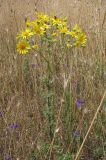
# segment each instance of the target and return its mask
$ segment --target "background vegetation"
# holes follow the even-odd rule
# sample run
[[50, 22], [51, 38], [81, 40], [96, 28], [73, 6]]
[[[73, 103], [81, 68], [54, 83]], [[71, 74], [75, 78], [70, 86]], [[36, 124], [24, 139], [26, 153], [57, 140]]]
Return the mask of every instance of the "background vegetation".
[[[103, 95], [106, 88], [106, 64], [105, 41], [106, 15], [105, 8], [106, 4], [105, 0], [56, 0], [58, 1], [50, 0], [37, 0], [39, 1], [31, 0], [18, 1], [10, 0], [0, 0], [0, 21], [1, 19], [0, 28], [0, 160], [45, 160], [73, 160], [82, 142]], [[55, 48], [54, 58], [55, 62], [55, 74], [53, 75], [53, 85], [52, 92], [48, 92], [46, 77], [47, 71], [44, 63], [40, 55], [36, 56], [35, 52], [26, 56], [20, 55], [16, 52], [16, 35], [19, 30], [25, 26], [25, 21], [29, 18], [33, 19], [36, 10], [44, 12], [48, 14], [54, 14], [57, 16], [68, 16], [70, 25], [72, 26], [76, 23], [80, 25], [83, 30], [85, 31], [88, 38], [87, 46], [82, 49], [73, 49], [67, 54], [63, 63], [58, 63], [58, 58], [61, 54], [57, 48]], [[105, 99], [91, 132], [86, 142], [83, 147], [80, 158], [82, 160], [106, 160], [106, 99]], [[52, 110], [48, 110], [46, 100], [52, 96], [53, 98], [53, 103]]]

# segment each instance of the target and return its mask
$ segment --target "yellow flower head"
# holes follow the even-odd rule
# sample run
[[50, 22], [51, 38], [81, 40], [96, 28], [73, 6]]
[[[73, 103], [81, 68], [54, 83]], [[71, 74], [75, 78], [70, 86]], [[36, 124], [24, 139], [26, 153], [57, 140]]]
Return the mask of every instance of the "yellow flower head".
[[72, 36], [73, 39], [74, 37], [75, 41], [74, 46], [78, 47], [82, 46], [83, 48], [86, 44], [87, 40], [86, 34], [80, 29], [80, 27], [76, 24], [72, 30], [73, 31], [68, 32], [68, 34]]
[[67, 34], [69, 32], [67, 27], [60, 27], [59, 29], [60, 33]]
[[76, 36], [76, 41], [75, 46], [80, 46], [84, 47], [85, 46], [87, 41], [87, 37], [86, 37], [85, 33], [81, 32], [83, 33], [78, 34], [77, 38]]
[[27, 29], [22, 31], [18, 36], [17, 34], [17, 39], [20, 38], [26, 39], [31, 37], [35, 34], [30, 30], [32, 29], [27, 28]]
[[73, 29], [73, 31], [78, 32], [76, 33], [80, 32], [81, 32], [81, 31], [80, 27], [76, 24]]
[[52, 35], [54, 37], [58, 36], [58, 33], [57, 32], [53, 32]]
[[42, 27], [43, 28], [46, 30], [46, 29], [50, 29], [51, 27], [51, 26], [47, 24], [43, 24]]
[[86, 46], [87, 38], [85, 33], [82, 32], [78, 34], [76, 38], [76, 41], [75, 46], [80, 47], [78, 46], [85, 47]]
[[67, 42], [67, 46], [66, 44], [67, 48], [72, 48], [72, 45], [68, 43]]
[[27, 40], [24, 40], [20, 41], [17, 45], [17, 51], [21, 54], [27, 54], [31, 48], [29, 42], [25, 41]]
[[41, 23], [43, 22], [37, 19], [36, 21], [28, 22], [27, 21], [27, 26], [30, 26], [32, 29], [34, 34], [41, 35], [43, 35], [46, 31], [46, 29], [50, 28], [50, 26], [44, 23]]
[[51, 21], [54, 27], [55, 25], [58, 26], [62, 26], [60, 27], [64, 26], [68, 26], [67, 25], [66, 19], [62, 19], [55, 17], [50, 19], [52, 20]]
[[51, 18], [47, 15], [42, 13], [36, 13], [37, 17], [37, 19], [45, 23], [46, 21], [47, 23], [50, 19]]
[[35, 34], [42, 35], [45, 33], [45, 28], [44, 27], [39, 25], [35, 25], [34, 28], [34, 30]]
[[31, 47], [34, 49], [38, 49], [40, 47], [36, 44]]
[[74, 38], [76, 38], [80, 32], [81, 34], [82, 32], [79, 26], [77, 24], [73, 27], [72, 31], [68, 32], [68, 34], [72, 36]]
[[26, 24], [27, 27], [32, 27], [37, 23], [36, 19], [35, 21], [27, 21]]
[[77, 34], [75, 31], [69, 31], [67, 34], [72, 36], [72, 38], [76, 38]]

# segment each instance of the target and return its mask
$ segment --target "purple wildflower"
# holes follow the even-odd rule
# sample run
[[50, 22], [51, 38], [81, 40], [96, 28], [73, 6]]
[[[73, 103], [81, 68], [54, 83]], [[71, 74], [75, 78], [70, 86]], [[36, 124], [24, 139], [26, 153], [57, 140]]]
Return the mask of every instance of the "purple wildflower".
[[72, 134], [76, 137], [80, 136], [80, 131], [76, 131]]
[[10, 156], [6, 156], [5, 159], [6, 160], [12, 160]]
[[0, 116], [3, 116], [3, 112], [1, 110], [0, 112]]
[[64, 64], [64, 68], [67, 68], [67, 64]]
[[77, 87], [77, 80], [74, 80], [72, 81], [73, 87]]
[[39, 64], [32, 64], [32, 68], [38, 68], [39, 66]]
[[11, 125], [10, 126], [11, 129], [15, 129], [19, 126], [17, 124], [13, 124]]
[[84, 101], [84, 100], [77, 99], [79, 100], [76, 101], [77, 108], [81, 108], [82, 106], [82, 104], [83, 106], [85, 102]]
[[32, 68], [35, 68], [36, 66], [36, 64], [32, 64]]

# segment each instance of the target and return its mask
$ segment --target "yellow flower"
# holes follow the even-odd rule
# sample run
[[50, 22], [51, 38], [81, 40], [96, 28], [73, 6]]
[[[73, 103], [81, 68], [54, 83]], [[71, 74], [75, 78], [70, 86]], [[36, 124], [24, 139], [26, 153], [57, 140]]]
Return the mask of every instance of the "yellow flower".
[[72, 38], [76, 39], [75, 40], [74, 46], [78, 47], [82, 46], [83, 48], [86, 44], [87, 40], [86, 34], [83, 32], [82, 31], [78, 25], [76, 24], [72, 30], [73, 31], [68, 32], [68, 34], [72, 36]]
[[36, 34], [40, 35], [44, 34], [45, 30], [45, 27], [47, 27], [47, 26], [43, 26], [39, 23], [41, 22], [35, 21], [34, 21], [30, 23], [30, 27], [32, 27], [32, 30], [34, 34]]
[[31, 47], [34, 49], [38, 49], [40, 47], [36, 44]]
[[57, 18], [53, 18], [51, 19], [53, 24], [53, 25], [57, 25], [61, 24], [61, 20]]
[[37, 19], [43, 22], [48, 22], [50, 19], [48, 15], [41, 13], [36, 13], [37, 17]]
[[51, 27], [51, 26], [47, 24], [43, 24], [42, 27], [42, 28], [46, 29], [50, 29]]
[[76, 38], [77, 34], [75, 31], [71, 31], [67, 32], [67, 34], [72, 36], [72, 38]]
[[73, 31], [78, 32], [82, 32], [79, 26], [76, 24], [73, 29]]
[[22, 31], [18, 36], [17, 34], [17, 39], [20, 38], [26, 39], [33, 36], [35, 34], [30, 30], [32, 29], [27, 28], [27, 29]]
[[33, 27], [37, 22], [38, 21], [34, 21], [30, 22], [32, 21], [27, 21], [26, 24], [27, 27]]
[[68, 26], [67, 25], [66, 19], [62, 19], [55, 17], [50, 19], [52, 20], [51, 21], [54, 27], [55, 25], [58, 26], [62, 26], [60, 27], [64, 26]]
[[52, 42], [57, 42], [57, 39], [52, 39]]
[[37, 21], [27, 22], [27, 26], [33, 27], [32, 28], [34, 34], [42, 35], [46, 32], [46, 28], [47, 30], [50, 26], [46, 24], [41, 22], [40, 20], [35, 20]]
[[67, 48], [72, 48], [72, 45], [68, 43], [66, 44], [67, 46]]
[[26, 26], [29, 27], [31, 26], [31, 23], [28, 19], [26, 22]]
[[59, 29], [60, 33], [67, 34], [69, 32], [67, 27], [60, 27]]
[[58, 36], [58, 33], [54, 32], [53, 31], [52, 36], [56, 37], [54, 36]]
[[81, 34], [82, 32], [79, 26], [76, 24], [73, 28], [71, 32], [70, 30], [67, 34], [72, 36], [72, 38], [76, 38], [80, 32]]
[[42, 35], [45, 33], [45, 28], [42, 27], [38, 25], [37, 24], [34, 28], [34, 30], [35, 34]]
[[81, 32], [83, 33], [79, 33], [77, 37], [76, 36], [76, 41], [75, 46], [78, 46], [76, 47], [80, 46], [84, 47], [85, 46], [87, 41], [87, 37], [86, 37], [85, 33]]
[[25, 41], [27, 40], [24, 40], [20, 41], [17, 45], [17, 51], [21, 54], [27, 54], [31, 48], [29, 42]]

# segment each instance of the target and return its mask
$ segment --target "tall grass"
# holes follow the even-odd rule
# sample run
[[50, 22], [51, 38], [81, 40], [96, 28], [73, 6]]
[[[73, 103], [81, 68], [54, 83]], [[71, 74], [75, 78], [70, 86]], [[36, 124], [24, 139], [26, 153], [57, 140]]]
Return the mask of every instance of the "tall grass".
[[[105, 28], [106, 24], [105, 22], [106, 16], [105, 9], [106, 1], [89, 1], [85, 0], [81, 1], [58, 1], [38, 1], [38, 3], [30, 2], [28, 5], [26, 1], [18, 3], [11, 0], [7, 1], [1, 2], [1, 6], [2, 16], [0, 16], [1, 22], [0, 29], [0, 107], [0, 160], [9, 159], [10, 156], [12, 160], [35, 160], [33, 159], [42, 160], [69, 160], [74, 159], [76, 154], [80, 147], [83, 141], [90, 124], [99, 105], [104, 92], [106, 88], [106, 65], [105, 42]], [[20, 30], [19, 26], [24, 27], [24, 21], [28, 17], [33, 17], [36, 8], [41, 11], [51, 14], [55, 12], [57, 16], [68, 16], [70, 25], [73, 26], [76, 22], [85, 30], [88, 38], [87, 46], [83, 49], [76, 49], [69, 51], [67, 51], [63, 61], [59, 61], [62, 51], [60, 52], [58, 47], [56, 46], [52, 57], [53, 67], [53, 73], [51, 76], [50, 69], [48, 73], [46, 62], [45, 64], [41, 54], [34, 53], [24, 56], [19, 55], [16, 51], [16, 33]], [[106, 99], [105, 99], [99, 112], [92, 129], [83, 147], [80, 157], [83, 160], [105, 160], [106, 158], [106, 111]], [[85, 102], [79, 108], [78, 106], [81, 100]], [[25, 11], [23, 8], [23, 3], [25, 6]]]

